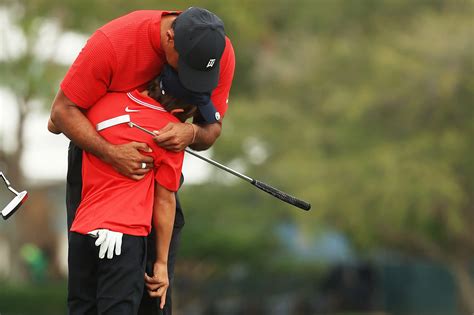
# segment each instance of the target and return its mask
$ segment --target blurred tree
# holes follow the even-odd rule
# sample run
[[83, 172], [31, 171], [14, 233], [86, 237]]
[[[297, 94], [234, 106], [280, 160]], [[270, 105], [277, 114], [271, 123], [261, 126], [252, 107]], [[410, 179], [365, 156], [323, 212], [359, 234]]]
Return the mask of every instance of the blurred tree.
[[[474, 36], [472, 2], [450, 6], [446, 4], [441, 10], [425, 8], [417, 12], [416, 16], [403, 25], [391, 27], [391, 19], [376, 21], [370, 34], [358, 32], [357, 24], [334, 38], [319, 36], [309, 43], [301, 38], [292, 39], [290, 57], [282, 57], [275, 63], [275, 52], [263, 58], [271, 69], [263, 79], [270, 81], [273, 91], [284, 91], [291, 104], [280, 102], [278, 118], [271, 116], [273, 122], [281, 120], [285, 133], [274, 131], [279, 139], [269, 146], [275, 150], [281, 142], [281, 154], [268, 165], [273, 175], [290, 182], [295, 192], [299, 184], [303, 195], [307, 188], [316, 209], [320, 209], [325, 219], [346, 232], [355, 243], [363, 249], [382, 247], [395, 249], [411, 255], [428, 258], [445, 264], [451, 271], [458, 285], [460, 297], [466, 314], [474, 312], [474, 286], [470, 272], [474, 250], [471, 228], [474, 223], [474, 149], [472, 138], [474, 131], [474, 82], [472, 76], [474, 69]], [[292, 165], [290, 173], [283, 170], [283, 165]], [[284, 147], [283, 143], [294, 143], [296, 148]], [[311, 143], [314, 149], [304, 147], [304, 143]], [[312, 169], [312, 177], [303, 175]], [[303, 185], [304, 178], [312, 180]], [[272, 139], [268, 130], [266, 139]]]
[[[474, 312], [474, 285], [470, 271], [474, 250], [470, 229], [474, 222], [474, 149], [472, 138], [474, 131], [474, 82], [472, 76], [474, 68], [474, 9], [472, 1], [441, 1], [423, 2], [385, 1], [339, 2], [309, 2], [292, 10], [288, 19], [280, 1], [272, 8], [278, 15], [268, 18], [275, 23], [274, 34], [269, 27], [254, 55], [255, 65], [248, 76], [257, 92], [252, 99], [242, 94], [229, 110], [226, 126], [227, 130], [216, 149], [220, 155], [232, 160], [252, 137], [260, 140], [267, 149], [267, 160], [257, 164], [251, 155], [240, 155], [252, 174], [258, 177], [265, 175], [268, 181], [311, 201], [319, 213], [310, 215], [313, 220], [295, 211], [295, 220], [309, 231], [322, 219], [344, 231], [360, 249], [390, 248], [406, 254], [430, 259], [443, 264], [450, 269], [459, 289], [459, 296], [466, 314]], [[251, 110], [243, 104], [252, 104]]]
[[16, 139], [17, 144], [12, 151], [5, 152], [3, 146], [0, 146], [7, 164], [9, 177], [14, 178], [18, 186], [23, 186], [23, 175], [19, 165], [23, 149], [23, 143], [24, 123], [35, 102], [50, 101], [54, 95], [55, 90], [52, 83], [57, 83], [59, 75], [65, 69], [51, 59], [38, 53], [42, 49], [39, 34], [44, 28], [47, 21], [40, 17], [29, 19], [24, 18], [19, 7], [2, 7], [2, 16], [5, 20], [5, 27], [1, 32], [3, 56], [0, 60], [0, 65], [2, 69], [0, 73], [0, 85], [13, 94], [16, 104], [7, 104], [3, 102], [2, 106], [14, 108], [17, 112], [18, 122], [16, 128], [8, 135]]
[[[27, 190], [29, 186], [20, 165], [24, 149], [24, 138], [25, 122], [30, 112], [45, 102], [50, 102], [54, 95], [56, 85], [60, 76], [64, 72], [64, 67], [54, 61], [51, 55], [42, 54], [41, 51], [50, 48], [54, 51], [53, 47], [44, 47], [40, 33], [52, 26], [51, 22], [41, 17], [27, 18], [20, 6], [9, 6], [0, 8], [0, 13], [3, 20], [3, 26], [0, 32], [2, 55], [0, 59], [0, 86], [13, 95], [14, 103], [8, 105], [4, 98], [1, 105], [2, 109], [2, 119], [11, 121], [17, 118], [17, 123], [4, 134], [0, 134], [0, 139], [10, 138], [15, 140], [14, 146], [7, 148], [0, 142], [0, 154], [2, 171], [6, 172], [15, 186]], [[42, 215], [38, 216], [39, 221], [34, 222], [31, 216], [18, 219], [12, 217], [10, 225], [15, 227], [7, 234], [13, 252], [11, 256], [12, 278], [18, 280], [21, 276], [19, 269], [20, 263], [18, 259], [20, 244], [26, 240], [25, 236], [30, 229], [31, 225], [44, 226], [44, 220], [48, 223], [46, 214], [44, 210]], [[34, 207], [30, 201], [23, 206], [25, 212]], [[17, 113], [7, 118], [3, 113], [12, 111]], [[44, 231], [43, 236], [50, 235], [49, 231]], [[47, 207], [40, 208], [47, 211]], [[39, 203], [34, 206], [39, 208]], [[49, 242], [52, 247], [53, 242]], [[5, 110], [9, 107], [10, 111]]]

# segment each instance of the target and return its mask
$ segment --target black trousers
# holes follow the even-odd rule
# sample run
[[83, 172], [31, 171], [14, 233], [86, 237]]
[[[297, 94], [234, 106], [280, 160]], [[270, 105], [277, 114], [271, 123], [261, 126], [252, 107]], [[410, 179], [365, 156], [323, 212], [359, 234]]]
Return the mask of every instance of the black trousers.
[[[148, 293], [144, 290], [138, 314], [143, 315], [172, 315], [172, 287], [174, 275], [174, 267], [178, 250], [181, 232], [185, 222], [181, 206], [177, 194], [176, 196], [176, 213], [173, 232], [169, 250], [168, 265], [168, 273], [170, 280], [170, 286], [167, 293], [166, 302], [164, 309], [160, 311], [159, 304], [159, 299], [149, 297]], [[70, 141], [68, 152], [68, 165], [66, 195], [67, 221], [69, 231], [75, 216], [76, 211], [81, 201], [82, 185], [82, 150]], [[153, 264], [156, 256], [155, 247], [154, 232], [152, 229], [152, 233], [148, 236], [147, 243], [147, 249], [146, 272], [151, 276]]]
[[133, 236], [124, 234], [122, 240], [122, 252], [120, 256], [115, 255], [112, 259], [98, 259], [99, 247], [95, 247], [95, 238], [87, 235], [71, 232], [69, 236], [68, 269], [68, 315], [137, 315], [144, 288], [144, 280], [143, 275], [145, 271], [146, 255], [146, 237]]

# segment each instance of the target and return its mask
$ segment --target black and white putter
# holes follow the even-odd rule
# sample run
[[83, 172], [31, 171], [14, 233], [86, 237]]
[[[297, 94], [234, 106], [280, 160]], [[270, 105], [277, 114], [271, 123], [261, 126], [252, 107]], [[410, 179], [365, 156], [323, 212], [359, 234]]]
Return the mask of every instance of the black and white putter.
[[19, 192], [18, 192], [14, 189], [11, 187], [10, 183], [3, 173], [3, 172], [0, 171], [0, 176], [9, 190], [16, 195], [6, 206], [2, 209], [1, 214], [4, 220], [6, 220], [18, 210], [21, 206], [27, 199], [28, 197], [28, 193], [26, 190]]

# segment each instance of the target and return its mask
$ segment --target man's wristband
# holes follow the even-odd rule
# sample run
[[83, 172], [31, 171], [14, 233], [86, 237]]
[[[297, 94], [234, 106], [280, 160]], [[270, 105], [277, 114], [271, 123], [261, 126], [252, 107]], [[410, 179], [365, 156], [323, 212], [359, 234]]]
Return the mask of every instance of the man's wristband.
[[192, 141], [190, 144], [194, 144], [197, 132], [197, 128], [194, 124], [190, 123], [186, 123], [189, 124], [192, 128], [193, 132], [193, 136]]

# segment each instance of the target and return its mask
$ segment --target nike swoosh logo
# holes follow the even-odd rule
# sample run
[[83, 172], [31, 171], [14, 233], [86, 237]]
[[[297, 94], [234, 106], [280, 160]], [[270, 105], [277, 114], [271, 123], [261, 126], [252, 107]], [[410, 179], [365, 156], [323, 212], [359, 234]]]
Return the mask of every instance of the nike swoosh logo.
[[141, 110], [137, 110], [129, 109], [128, 105], [125, 109], [125, 112], [130, 112], [128, 113], [134, 112], [138, 112]]

